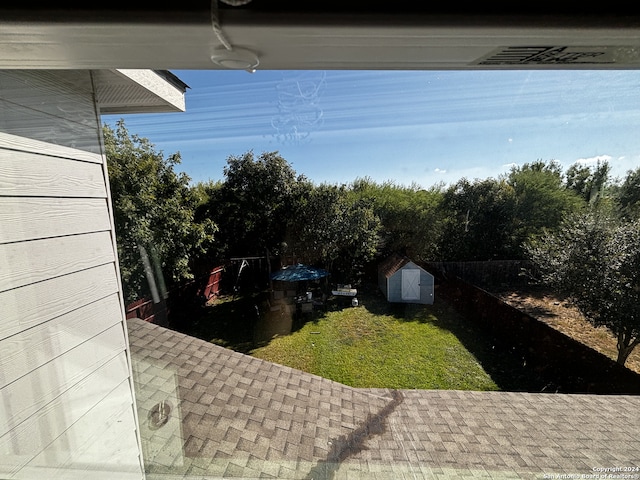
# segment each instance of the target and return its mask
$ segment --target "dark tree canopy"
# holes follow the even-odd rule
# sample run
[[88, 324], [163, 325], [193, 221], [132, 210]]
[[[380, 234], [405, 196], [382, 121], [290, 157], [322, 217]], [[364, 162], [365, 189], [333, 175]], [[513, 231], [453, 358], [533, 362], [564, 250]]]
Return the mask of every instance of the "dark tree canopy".
[[558, 162], [552, 160], [547, 162], [541, 160], [514, 167], [506, 177], [507, 183], [513, 188], [516, 199], [515, 221], [513, 232], [516, 244], [520, 245], [524, 242], [540, 234], [547, 229], [556, 229], [567, 215], [577, 211], [584, 206], [584, 202], [575, 191], [566, 187], [563, 176], [562, 169]]
[[105, 125], [103, 129], [118, 248], [118, 253], [125, 300], [130, 302], [150, 293], [143, 259], [147, 257], [155, 270], [157, 281], [165, 280], [169, 285], [194, 278], [194, 264], [212, 243], [216, 228], [212, 221], [195, 222], [193, 214], [198, 200], [189, 186], [189, 177], [173, 169], [181, 161], [178, 153], [165, 158], [147, 139], [129, 134], [123, 120], [119, 120], [115, 130]]
[[360, 199], [351, 196], [345, 186], [315, 185], [303, 176], [297, 174], [290, 164], [276, 152], [267, 152], [256, 156], [250, 151], [240, 156], [229, 156], [224, 172], [225, 180], [216, 185], [199, 186], [200, 197], [206, 197], [206, 204], [199, 209], [198, 216], [210, 218], [219, 226], [223, 246], [218, 250], [223, 258], [247, 256], [281, 256], [323, 266], [348, 277], [361, 265], [371, 259], [376, 252], [379, 228], [379, 221], [368, 204]]
[[606, 162], [598, 162], [594, 168], [577, 163], [568, 168], [566, 172], [566, 184], [568, 189], [574, 191], [584, 200], [588, 203], [592, 203], [597, 201], [603, 196], [606, 187], [609, 181], [610, 165]]
[[225, 179], [216, 190], [211, 192], [208, 208], [209, 215], [220, 228], [220, 237], [224, 243], [223, 255], [227, 257], [257, 255], [263, 257], [268, 249], [274, 255], [279, 255], [288, 220], [292, 212], [296, 184], [304, 179], [298, 177], [287, 161], [276, 152], [262, 153], [257, 157], [250, 151], [240, 156], [230, 156], [223, 171]]
[[627, 176], [620, 186], [617, 193], [617, 200], [623, 214], [627, 218], [640, 218], [640, 168], [627, 172]]
[[321, 265], [331, 271], [335, 278], [341, 278], [347, 281], [352, 280], [364, 263], [372, 259], [377, 251], [379, 220], [366, 202], [350, 196], [348, 189], [344, 186], [322, 184], [315, 187], [309, 184], [299, 198], [296, 209], [290, 220], [285, 241], [288, 253], [309, 263]]
[[442, 228], [439, 206], [443, 195], [441, 186], [437, 186], [427, 190], [417, 185], [404, 186], [389, 182], [379, 184], [368, 178], [362, 178], [354, 181], [351, 187], [354, 196], [368, 202], [376, 215], [380, 220], [380, 241], [378, 254], [385, 257], [393, 253], [398, 253], [406, 255], [417, 261], [431, 261], [439, 258], [437, 250]]
[[517, 256], [517, 246], [513, 237], [513, 225], [516, 206], [516, 199], [514, 189], [504, 181], [491, 179], [471, 181], [463, 178], [445, 191], [442, 204], [443, 230], [440, 248], [441, 255], [446, 260], [473, 260], [510, 259]]

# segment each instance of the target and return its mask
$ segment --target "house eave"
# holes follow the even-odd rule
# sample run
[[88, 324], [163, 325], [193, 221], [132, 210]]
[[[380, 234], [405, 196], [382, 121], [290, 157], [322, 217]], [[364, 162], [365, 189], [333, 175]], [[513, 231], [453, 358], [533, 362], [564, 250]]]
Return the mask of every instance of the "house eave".
[[157, 71], [145, 69], [117, 69], [113, 70], [98, 70], [94, 72], [94, 83], [96, 95], [96, 100], [102, 114], [162, 113], [169, 112], [182, 112], [186, 111], [185, 98], [185, 93], [188, 86], [177, 77], [169, 72]]

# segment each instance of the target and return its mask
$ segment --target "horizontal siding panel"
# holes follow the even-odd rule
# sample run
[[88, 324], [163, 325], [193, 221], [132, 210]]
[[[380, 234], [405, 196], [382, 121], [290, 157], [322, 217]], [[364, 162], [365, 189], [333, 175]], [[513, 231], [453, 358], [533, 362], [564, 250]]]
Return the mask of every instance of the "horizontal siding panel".
[[[94, 125], [86, 125], [76, 120], [90, 121], [92, 119], [85, 114], [90, 112], [84, 112], [74, 118], [55, 118], [45, 113], [16, 105], [12, 102], [7, 102], [0, 99], [0, 111], [2, 111], [3, 131], [9, 134], [14, 134], [42, 141], [50, 142], [54, 145], [70, 147], [96, 153], [100, 152], [95, 123], [95, 114], [93, 118]], [[56, 128], [51, 128], [54, 123]]]
[[2, 112], [1, 125], [3, 132], [54, 144], [100, 153], [99, 141], [96, 132], [99, 123], [94, 102], [91, 72], [87, 70], [38, 70], [33, 71], [17, 70], [8, 70], [0, 71], [0, 111]]
[[10, 99], [13, 104], [22, 106], [42, 116], [54, 117], [53, 121], [57, 119], [70, 118], [77, 122], [81, 122], [95, 129], [95, 113], [91, 124], [92, 114], [95, 110], [93, 101], [91, 73], [89, 70], [3, 70], [0, 74], [0, 98]]
[[103, 198], [107, 196], [103, 169], [101, 164], [15, 151], [0, 149], [0, 196], [74, 197]]
[[100, 198], [74, 198], [0, 197], [0, 244], [5, 243], [110, 230], [111, 224], [106, 199]]
[[[27, 153], [37, 154], [43, 156], [57, 157], [91, 163], [102, 164], [103, 160], [100, 154], [79, 149], [50, 143], [7, 133], [0, 132], [0, 149], [15, 150]], [[94, 128], [93, 133], [97, 134]]]
[[[118, 411], [115, 407], [112, 412], [102, 408], [96, 408], [75, 424], [44, 451], [27, 464], [15, 477], [27, 479], [40, 478], [50, 480], [141, 480], [143, 476], [141, 464], [137, 454], [138, 448], [134, 427], [133, 407], [129, 405]], [[49, 458], [54, 451], [58, 461], [54, 464]], [[81, 448], [69, 449], [68, 445], [80, 444]]]
[[4, 435], [83, 379], [87, 377], [95, 370], [125, 350], [126, 344], [121, 325], [116, 325], [72, 349], [56, 359], [0, 389], [0, 394], [6, 407], [0, 410], [0, 437]]
[[94, 267], [115, 261], [114, 249], [110, 231], [37, 240], [0, 245], [0, 263], [3, 267], [0, 271], [0, 292], [17, 288], [34, 283]]
[[119, 295], [113, 294], [104, 298], [30, 329], [24, 331], [0, 341], [0, 378], [2, 382], [1, 386], [11, 383], [86, 341], [94, 337], [114, 325], [121, 323], [121, 311]]
[[[0, 478], [10, 478], [26, 464], [43, 451], [57, 438], [91, 411], [99, 411], [101, 416], [105, 414], [104, 407], [121, 410], [125, 404], [131, 405], [131, 392], [129, 387], [127, 362], [125, 354], [123, 353], [98, 369], [91, 375], [68, 390], [11, 431], [0, 438], [0, 457], [4, 459], [0, 467]], [[92, 428], [90, 432], [99, 433], [99, 429]], [[52, 451], [51, 457], [55, 458]]]
[[68, 313], [112, 294], [118, 292], [118, 282], [114, 263], [105, 265], [7, 291], [0, 293], [0, 310], [3, 316], [3, 320], [0, 324], [0, 340], [64, 314]]

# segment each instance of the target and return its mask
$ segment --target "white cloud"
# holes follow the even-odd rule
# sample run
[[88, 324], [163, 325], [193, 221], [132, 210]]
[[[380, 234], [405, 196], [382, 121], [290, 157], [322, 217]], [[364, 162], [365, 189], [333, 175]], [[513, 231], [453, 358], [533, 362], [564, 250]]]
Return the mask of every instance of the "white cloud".
[[510, 169], [518, 166], [518, 164], [516, 163], [510, 163], [506, 164], [503, 164], [502, 167], [506, 169]]
[[436, 173], [441, 174], [446, 174], [447, 172], [448, 171], [443, 169], [437, 168], [433, 171]]
[[604, 154], [606, 155], [598, 155], [593, 157], [577, 159], [574, 163], [578, 163], [579, 164], [588, 166], [597, 164], [599, 162], [609, 162], [614, 158], [609, 155]]

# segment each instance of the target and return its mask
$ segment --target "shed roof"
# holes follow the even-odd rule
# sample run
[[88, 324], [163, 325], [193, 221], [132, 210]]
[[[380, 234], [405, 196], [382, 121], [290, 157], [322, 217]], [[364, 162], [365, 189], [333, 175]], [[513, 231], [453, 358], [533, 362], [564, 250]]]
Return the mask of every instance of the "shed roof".
[[397, 254], [393, 254], [385, 260], [379, 265], [379, 273], [383, 275], [388, 278], [407, 264], [412, 261], [408, 257]]

